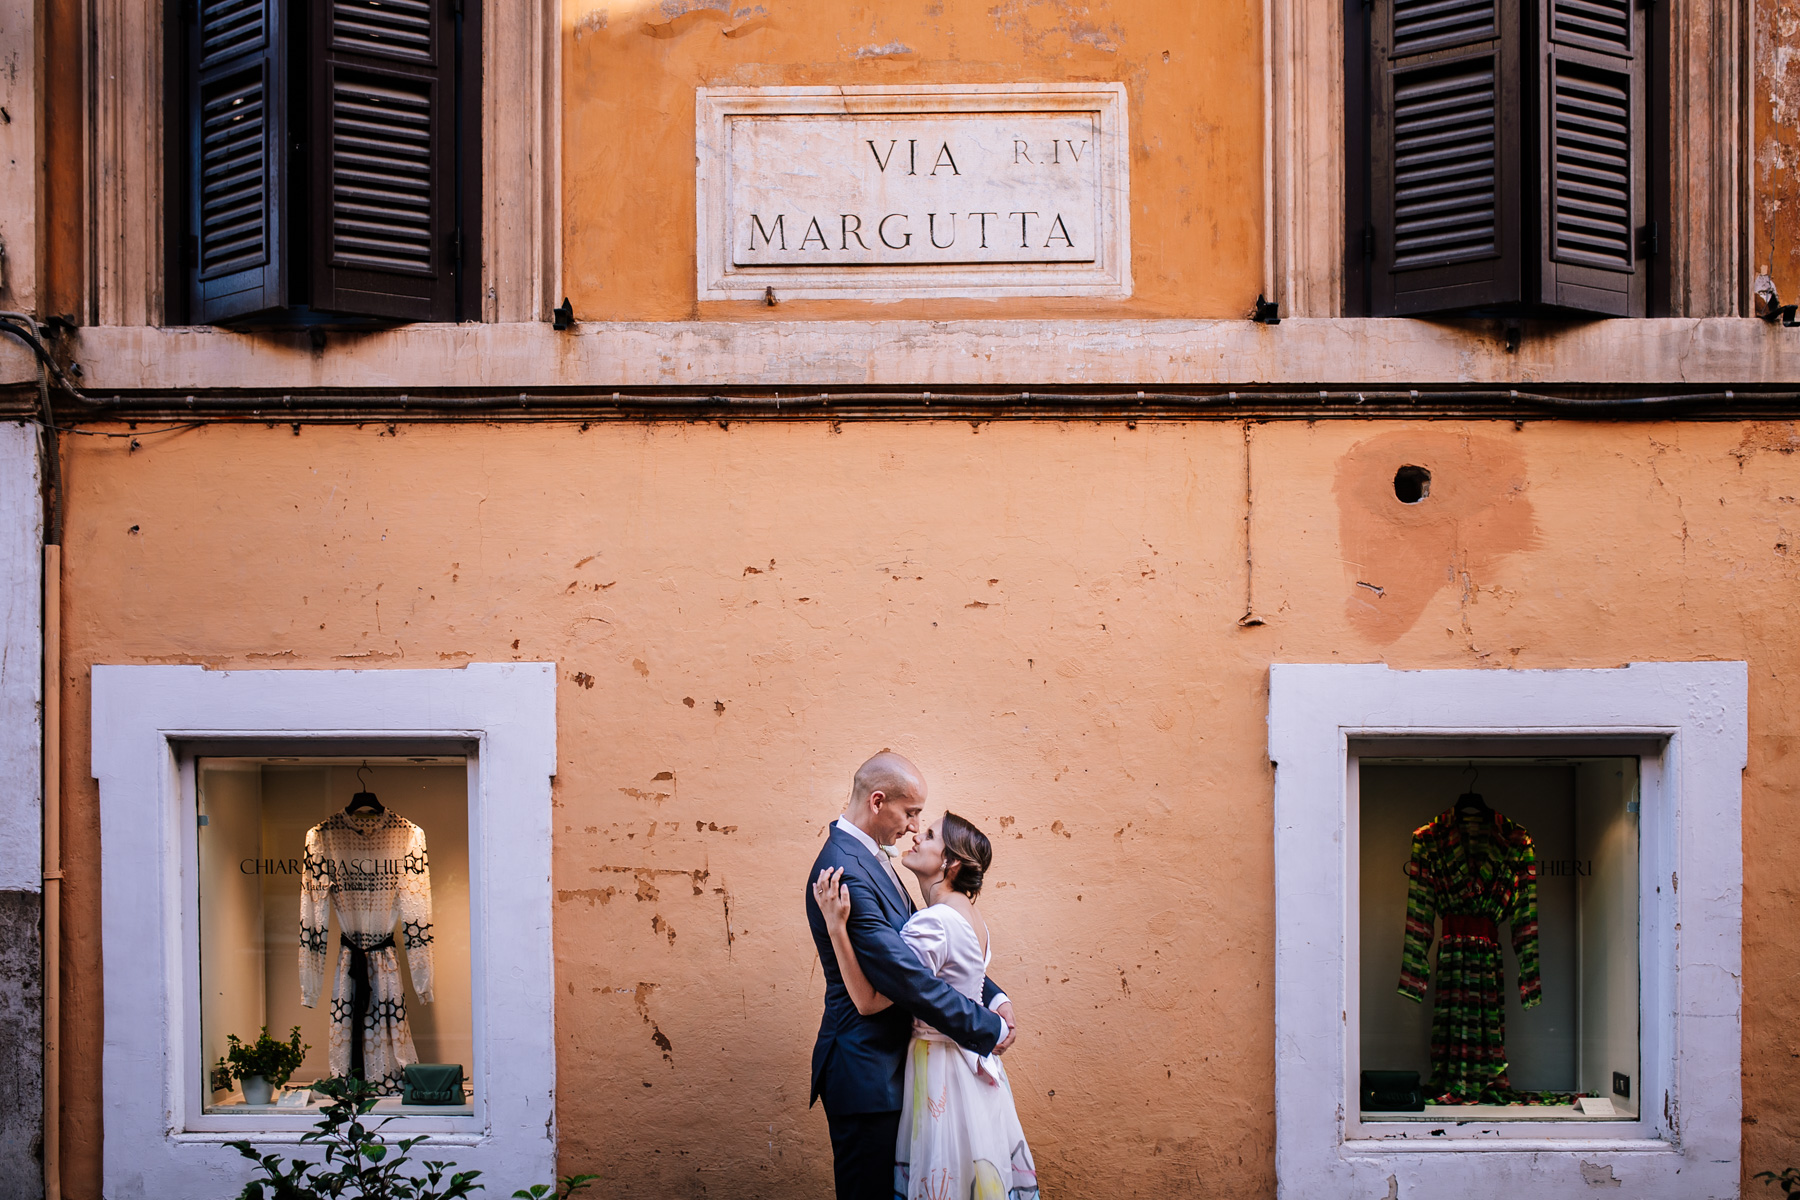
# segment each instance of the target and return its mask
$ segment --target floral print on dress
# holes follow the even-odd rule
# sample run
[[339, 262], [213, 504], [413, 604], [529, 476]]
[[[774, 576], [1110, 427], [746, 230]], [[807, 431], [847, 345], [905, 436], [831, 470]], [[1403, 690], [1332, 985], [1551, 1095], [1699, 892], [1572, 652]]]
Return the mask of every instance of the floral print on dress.
[[[906, 1066], [894, 1181], [895, 1200], [1040, 1200], [1035, 1164], [1016, 1113], [1010, 1081], [999, 1057], [975, 1055], [925, 1023], [915, 1020]], [[940, 902], [915, 913], [901, 932], [904, 939], [926, 967], [972, 1000], [979, 1000], [991, 951], [984, 952], [972, 925], [957, 911]]]
[[[330, 944], [329, 919], [334, 908], [338, 917], [340, 950], [332, 991], [328, 1060], [332, 1076], [348, 1075], [354, 1065], [381, 1094], [399, 1094], [404, 1066], [417, 1061], [408, 1021], [395, 941], [404, 947], [415, 993], [423, 1004], [433, 1000], [432, 910], [428, 855], [423, 830], [389, 810], [369, 817], [337, 813], [307, 832], [302, 877], [299, 961], [302, 1004], [315, 1007], [323, 984]], [[362, 1020], [355, 1018], [361, 991]], [[360, 1039], [361, 1063], [355, 1062]]]

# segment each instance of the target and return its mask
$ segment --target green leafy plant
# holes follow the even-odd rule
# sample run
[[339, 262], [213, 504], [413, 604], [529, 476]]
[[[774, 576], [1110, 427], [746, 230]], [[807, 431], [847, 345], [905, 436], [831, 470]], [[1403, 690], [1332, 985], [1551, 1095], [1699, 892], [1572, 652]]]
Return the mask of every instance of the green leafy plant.
[[1771, 1171], [1760, 1172], [1754, 1177], [1779, 1185], [1787, 1198], [1800, 1194], [1800, 1168], [1790, 1167], [1785, 1168], [1778, 1174]]
[[212, 1073], [212, 1083], [215, 1090], [228, 1090], [234, 1080], [260, 1076], [276, 1087], [285, 1084], [301, 1063], [310, 1046], [302, 1043], [300, 1028], [296, 1024], [286, 1042], [271, 1038], [265, 1025], [255, 1043], [245, 1044], [234, 1034], [228, 1036], [229, 1047], [227, 1054], [219, 1059]]
[[562, 1177], [554, 1190], [547, 1184], [538, 1184], [514, 1192], [511, 1200], [567, 1200], [576, 1193], [592, 1185], [600, 1177], [595, 1174], [579, 1174]]
[[[261, 1174], [247, 1183], [236, 1200], [461, 1200], [486, 1187], [475, 1181], [481, 1171], [454, 1171], [454, 1163], [429, 1160], [413, 1163], [412, 1149], [428, 1139], [423, 1136], [384, 1141], [380, 1131], [392, 1118], [366, 1120], [380, 1098], [376, 1087], [358, 1078], [335, 1078], [316, 1085], [315, 1090], [331, 1099], [313, 1128], [300, 1139], [323, 1150], [323, 1163], [281, 1159], [281, 1155], [260, 1153], [248, 1140], [228, 1144], [258, 1165]], [[514, 1200], [566, 1200], [598, 1179], [594, 1174], [564, 1176], [556, 1187], [540, 1183], [513, 1193]]]
[[245, 1185], [237, 1200], [459, 1200], [484, 1186], [474, 1182], [480, 1171], [453, 1172], [454, 1163], [427, 1160], [413, 1165], [410, 1152], [426, 1137], [405, 1138], [389, 1143], [379, 1133], [391, 1118], [366, 1122], [379, 1097], [375, 1087], [362, 1079], [340, 1078], [321, 1082], [316, 1089], [331, 1099], [314, 1128], [300, 1139], [323, 1149], [324, 1162], [284, 1161], [279, 1154], [261, 1154], [248, 1140], [228, 1143], [242, 1155], [256, 1162], [263, 1173]]

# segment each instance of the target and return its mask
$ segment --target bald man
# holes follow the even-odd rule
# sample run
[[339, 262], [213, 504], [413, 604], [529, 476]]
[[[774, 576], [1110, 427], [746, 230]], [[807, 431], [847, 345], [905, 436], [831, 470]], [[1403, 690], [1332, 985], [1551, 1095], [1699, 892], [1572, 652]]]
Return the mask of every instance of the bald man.
[[[990, 979], [984, 982], [983, 1005], [977, 1005], [927, 970], [899, 934], [915, 907], [884, 847], [892, 848], [903, 834], [917, 833], [927, 788], [917, 769], [900, 755], [883, 750], [856, 771], [846, 811], [832, 826], [805, 884], [806, 913], [826, 980], [825, 1009], [813, 1055], [811, 1103], [823, 1099], [832, 1141], [837, 1200], [894, 1200], [894, 1174], [906, 1051], [915, 1015], [975, 1053], [1004, 1052], [1013, 1039], [1010, 1003]], [[811, 885], [822, 870], [839, 868], [853, 899], [848, 931], [861, 968], [875, 989], [895, 1003], [870, 1017], [859, 1014], [846, 989]]]

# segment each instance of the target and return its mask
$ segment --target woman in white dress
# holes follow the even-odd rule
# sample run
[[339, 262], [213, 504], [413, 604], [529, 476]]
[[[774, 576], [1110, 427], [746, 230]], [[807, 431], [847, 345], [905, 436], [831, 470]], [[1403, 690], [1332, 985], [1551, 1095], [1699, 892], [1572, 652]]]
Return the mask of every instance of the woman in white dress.
[[[1040, 1200], [1035, 1167], [1017, 1116], [1008, 1078], [998, 1056], [977, 1056], [922, 1021], [915, 1020], [907, 1061], [895, 1171], [896, 1200]], [[978, 1004], [991, 951], [988, 928], [975, 906], [992, 853], [989, 839], [966, 820], [949, 813], [914, 837], [913, 847], [900, 861], [918, 877], [927, 906], [911, 916], [901, 935], [928, 969]], [[837, 872], [824, 872], [814, 886], [847, 990], [858, 1011], [869, 1016], [893, 1003], [873, 989], [860, 967], [846, 930], [852, 901]]]

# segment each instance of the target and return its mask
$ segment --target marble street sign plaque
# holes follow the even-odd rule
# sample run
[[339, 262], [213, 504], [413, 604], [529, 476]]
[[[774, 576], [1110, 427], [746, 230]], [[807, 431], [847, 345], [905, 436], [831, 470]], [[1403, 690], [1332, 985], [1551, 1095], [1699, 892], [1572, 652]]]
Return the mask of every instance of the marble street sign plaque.
[[909, 297], [1023, 295], [1125, 296], [1129, 294], [1124, 96], [1122, 85], [1025, 85], [1000, 87], [701, 89], [698, 100], [698, 256], [701, 299], [753, 298], [773, 287], [778, 298], [835, 297], [885, 300]]

